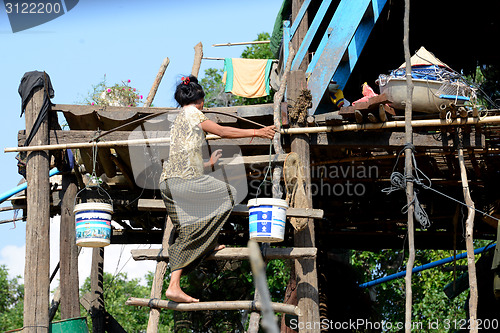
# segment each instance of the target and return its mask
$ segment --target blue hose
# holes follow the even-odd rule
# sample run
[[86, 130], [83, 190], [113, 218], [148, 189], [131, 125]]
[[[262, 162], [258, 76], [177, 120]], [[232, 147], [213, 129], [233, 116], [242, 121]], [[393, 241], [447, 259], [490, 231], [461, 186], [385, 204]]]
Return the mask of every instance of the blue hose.
[[[456, 256], [453, 256], [436, 261], [423, 265], [413, 268], [412, 273], [415, 273], [451, 262], [456, 259], [456, 260], [466, 258], [468, 252], [464, 252]], [[406, 275], [406, 271], [400, 271], [400, 272], [381, 278], [364, 283], [359, 285], [360, 288], [365, 288], [376, 285], [402, 277]], [[479, 248], [474, 250], [474, 254], [478, 254], [486, 250], [493, 248], [497, 244], [492, 244], [485, 247]]]
[[[8, 199], [12, 196], [26, 189], [27, 187], [27, 182], [24, 183], [19, 185], [12, 189], [1, 194], [0, 195], [0, 203], [1, 203]], [[57, 168], [53, 168], [49, 173], [49, 177], [59, 174], [60, 172]]]

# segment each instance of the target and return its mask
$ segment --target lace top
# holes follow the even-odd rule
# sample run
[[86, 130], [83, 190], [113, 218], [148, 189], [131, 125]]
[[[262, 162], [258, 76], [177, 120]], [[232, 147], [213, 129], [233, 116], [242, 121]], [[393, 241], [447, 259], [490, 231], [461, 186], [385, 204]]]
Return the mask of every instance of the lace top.
[[193, 106], [185, 106], [177, 116], [173, 124], [171, 131], [170, 151], [168, 160], [164, 164], [163, 170], [160, 181], [170, 178], [178, 177], [185, 179], [191, 179], [199, 177], [203, 175], [204, 171], [202, 153], [202, 148], [205, 138], [205, 133], [198, 125], [202, 122], [209, 119], [203, 113]]

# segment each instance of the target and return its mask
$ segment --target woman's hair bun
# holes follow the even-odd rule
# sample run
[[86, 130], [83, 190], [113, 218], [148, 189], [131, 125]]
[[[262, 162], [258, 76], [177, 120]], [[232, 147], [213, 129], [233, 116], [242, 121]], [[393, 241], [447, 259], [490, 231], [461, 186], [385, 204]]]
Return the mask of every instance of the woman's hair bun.
[[198, 82], [197, 76], [190, 75], [188, 76], [182, 76], [181, 81], [177, 86], [175, 92], [174, 97], [177, 102], [181, 107], [187, 105], [192, 104], [204, 98], [205, 94], [202, 87]]

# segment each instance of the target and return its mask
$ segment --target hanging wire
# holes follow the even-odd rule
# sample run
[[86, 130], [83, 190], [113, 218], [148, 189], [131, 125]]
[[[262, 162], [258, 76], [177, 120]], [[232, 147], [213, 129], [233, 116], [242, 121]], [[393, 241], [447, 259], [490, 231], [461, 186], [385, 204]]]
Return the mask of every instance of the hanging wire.
[[[399, 153], [398, 155], [390, 177], [391, 186], [387, 188], [382, 189], [382, 192], [388, 194], [398, 190], [406, 190], [406, 183], [410, 181], [422, 187], [423, 189], [430, 190], [446, 198], [464, 206], [470, 208], [483, 215], [500, 222], [500, 219], [494, 217], [489, 214], [478, 209], [433, 188], [430, 178], [425, 175], [417, 166], [416, 160], [414, 152], [415, 148], [412, 144], [407, 144]], [[407, 148], [410, 147], [413, 161], [413, 167], [415, 171], [414, 175], [410, 176], [401, 174], [400, 172], [395, 171], [400, 157]], [[403, 207], [401, 212], [404, 214], [410, 205], [415, 204], [415, 217], [420, 223], [424, 229], [430, 226], [430, 221], [427, 214], [418, 201], [416, 192], [414, 195], [414, 200]]]

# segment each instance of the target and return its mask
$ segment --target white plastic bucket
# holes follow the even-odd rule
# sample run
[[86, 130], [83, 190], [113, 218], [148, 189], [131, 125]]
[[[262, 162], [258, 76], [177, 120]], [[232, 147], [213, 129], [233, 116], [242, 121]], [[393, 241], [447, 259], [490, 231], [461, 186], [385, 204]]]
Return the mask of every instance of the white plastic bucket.
[[286, 201], [281, 199], [267, 198], [257, 198], [248, 200], [249, 214], [249, 223], [250, 239], [260, 242], [279, 242], [284, 240], [286, 217], [286, 212], [288, 205]]
[[75, 215], [76, 233], [76, 245], [84, 247], [103, 247], [110, 244], [111, 228], [111, 218], [113, 211], [112, 204], [91, 202], [89, 203], [83, 203], [75, 205], [74, 211]]

